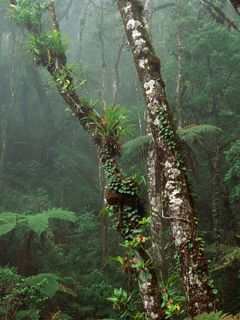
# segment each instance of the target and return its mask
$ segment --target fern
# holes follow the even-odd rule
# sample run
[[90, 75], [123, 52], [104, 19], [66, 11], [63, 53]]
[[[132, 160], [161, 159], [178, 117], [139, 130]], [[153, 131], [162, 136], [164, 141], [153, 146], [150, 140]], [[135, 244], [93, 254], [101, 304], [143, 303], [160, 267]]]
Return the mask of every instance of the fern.
[[39, 213], [39, 214], [32, 215], [26, 216], [26, 220], [31, 230], [33, 231], [39, 236], [45, 231], [47, 230], [49, 221], [47, 220], [49, 220], [46, 214], [42, 213], [44, 214]]
[[209, 313], [204, 313], [194, 318], [196, 320], [223, 320], [229, 315], [222, 313], [221, 311], [219, 312], [212, 312], [208, 314]]
[[45, 231], [47, 230], [49, 223], [50, 219], [66, 221], [67, 222], [75, 222], [76, 218], [75, 213], [65, 210], [53, 208], [54, 209], [49, 209], [49, 210], [42, 213], [36, 214], [29, 216], [25, 217], [28, 223], [31, 230], [32, 230], [39, 236]]
[[[208, 134], [214, 134], [219, 133], [223, 130], [222, 129], [212, 125], [205, 124], [201, 125], [190, 125], [186, 127], [179, 130], [178, 129], [178, 134], [181, 140], [188, 143], [193, 143], [198, 142], [203, 139], [203, 135]], [[152, 140], [152, 139], [151, 135], [144, 135], [130, 140], [123, 145], [123, 157], [128, 157], [134, 155], [141, 152], [141, 148], [142, 148], [148, 145]]]
[[48, 210], [41, 213], [34, 214], [30, 215], [18, 214], [5, 212], [0, 214], [0, 237], [5, 235], [13, 230], [17, 227], [17, 221], [19, 225], [26, 225], [33, 231], [39, 236], [48, 229], [49, 224], [49, 220], [53, 219], [54, 220], [61, 220], [67, 222], [75, 222], [76, 218], [75, 213], [66, 210], [53, 208]]
[[22, 310], [17, 312], [16, 315], [16, 320], [24, 320], [29, 319], [34, 320], [38, 320], [40, 319], [39, 310], [32, 309], [30, 310]]
[[128, 156], [132, 154], [136, 154], [136, 153], [140, 152], [141, 148], [149, 144], [152, 140], [152, 139], [151, 135], [145, 135], [133, 139], [127, 142], [123, 145], [123, 156]]
[[70, 222], [75, 222], [76, 220], [76, 216], [74, 212], [69, 211], [57, 208], [52, 208], [47, 211], [46, 214], [49, 219], [56, 219], [65, 221]]
[[201, 125], [190, 125], [184, 128], [178, 130], [178, 133], [181, 140], [187, 143], [192, 144], [198, 142], [196, 143], [200, 143], [203, 138], [204, 135], [215, 134], [221, 133], [222, 131], [222, 129], [212, 125], [205, 124]]
[[240, 262], [240, 248], [238, 247], [229, 246], [221, 245], [221, 249], [222, 255], [220, 261], [220, 263], [211, 271], [213, 272], [226, 270], [228, 268], [235, 267], [233, 266], [238, 266]]
[[27, 279], [25, 283], [26, 283], [27, 286], [32, 286], [36, 287], [37, 286], [40, 293], [50, 298], [51, 298], [56, 295], [56, 294], [59, 289], [59, 285], [60, 279], [56, 274], [50, 273], [42, 273], [35, 276], [32, 276]]
[[5, 235], [15, 229], [17, 222], [17, 214], [8, 212], [4, 213], [0, 213], [0, 237]]

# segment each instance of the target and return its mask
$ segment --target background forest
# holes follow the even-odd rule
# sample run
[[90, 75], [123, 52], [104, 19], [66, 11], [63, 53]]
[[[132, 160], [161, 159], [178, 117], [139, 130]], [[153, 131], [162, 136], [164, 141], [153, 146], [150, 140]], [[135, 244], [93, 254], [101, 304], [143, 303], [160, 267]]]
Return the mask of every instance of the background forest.
[[[30, 39], [25, 29], [18, 26], [12, 15], [8, 0], [0, 0], [0, 226], [0, 319], [145, 319], [133, 274], [125, 272], [124, 255], [126, 249], [121, 238], [115, 230], [113, 213], [105, 207], [104, 198], [105, 181], [94, 143], [73, 117], [71, 111], [57, 91], [53, 80], [42, 67], [38, 67], [34, 61]], [[200, 233], [204, 240], [214, 294], [217, 298], [216, 308], [226, 314], [237, 314], [240, 310], [240, 238], [239, 220], [240, 188], [240, 116], [239, 112], [240, 90], [240, 17], [228, 0], [197, 1], [193, 0], [153, 0], [153, 14], [151, 18], [151, 28], [152, 40], [161, 59], [161, 66], [175, 126], [183, 144], [192, 193], [199, 223]], [[106, 122], [115, 116], [123, 127], [121, 164], [127, 174], [134, 176], [142, 187], [141, 197], [147, 206], [146, 186], [148, 182], [147, 161], [151, 140], [147, 132], [145, 104], [129, 47], [115, 0], [56, 0], [57, 15], [67, 52], [68, 63], [74, 76], [77, 90], [100, 113], [105, 109]], [[178, 256], [172, 238], [168, 217], [161, 219], [161, 266], [155, 261], [163, 300], [162, 305], [169, 319], [186, 319], [188, 314], [180, 273]], [[224, 317], [219, 313], [213, 319]]]

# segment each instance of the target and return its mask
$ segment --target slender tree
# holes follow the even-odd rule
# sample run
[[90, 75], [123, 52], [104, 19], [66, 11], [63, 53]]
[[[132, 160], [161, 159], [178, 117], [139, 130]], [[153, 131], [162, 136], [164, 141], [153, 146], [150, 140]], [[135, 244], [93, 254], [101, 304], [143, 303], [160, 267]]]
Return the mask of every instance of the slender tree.
[[14, 112], [16, 105], [15, 81], [16, 59], [16, 34], [14, 30], [11, 30], [10, 35], [10, 48], [11, 55], [9, 69], [9, 94], [8, 101], [5, 105], [1, 106], [2, 110], [1, 128], [0, 137], [1, 138], [0, 143], [0, 192], [2, 191], [3, 185], [3, 180], [5, 161], [6, 153], [7, 149], [8, 131], [7, 133], [10, 120]]
[[203, 312], [213, 311], [214, 306], [214, 298], [209, 282], [208, 269], [202, 246], [202, 241], [199, 237], [197, 230], [197, 224], [193, 205], [185, 169], [181, 154], [181, 147], [175, 131], [171, 114], [165, 90], [165, 85], [160, 72], [160, 60], [156, 55], [143, 19], [144, 8], [140, 1], [132, 0], [117, 0], [118, 7], [121, 15], [140, 81], [147, 106], [149, 121], [148, 125], [151, 129], [152, 134], [158, 159], [158, 163], [161, 170], [161, 196], [163, 204], [162, 215], [166, 216], [170, 219], [174, 240], [179, 253], [184, 286], [188, 300], [191, 317]]

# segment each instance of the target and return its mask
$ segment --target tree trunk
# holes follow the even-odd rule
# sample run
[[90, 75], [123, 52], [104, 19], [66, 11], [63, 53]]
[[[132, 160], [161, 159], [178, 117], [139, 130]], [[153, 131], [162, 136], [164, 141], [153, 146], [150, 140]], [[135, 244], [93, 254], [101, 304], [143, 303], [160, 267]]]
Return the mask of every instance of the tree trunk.
[[212, 198], [212, 206], [213, 226], [213, 233], [215, 244], [216, 253], [217, 257], [219, 257], [220, 251], [220, 223], [221, 211], [220, 196], [219, 183], [218, 185], [219, 179], [219, 173], [220, 175], [219, 168], [219, 146], [217, 145], [215, 149], [213, 161], [213, 166], [212, 187], [212, 193], [213, 191]]
[[[139, 196], [140, 192], [138, 184], [133, 178], [124, 176], [118, 162], [118, 156], [120, 152], [121, 143], [117, 140], [114, 132], [110, 132], [105, 121], [93, 108], [91, 104], [81, 100], [76, 92], [72, 75], [66, 64], [66, 55], [62, 52], [59, 54], [48, 52], [48, 62], [41, 56], [37, 57], [39, 62], [46, 68], [56, 84], [58, 90], [65, 102], [71, 109], [73, 113], [83, 127], [93, 139], [97, 147], [98, 152], [98, 156], [103, 168], [106, 182], [106, 199], [108, 204], [112, 207], [116, 217], [116, 223], [117, 229], [124, 239], [127, 247], [129, 247], [129, 260], [131, 272], [135, 272], [137, 276], [145, 314], [150, 320], [156, 319], [161, 320], [166, 318], [161, 307], [160, 291], [158, 286], [155, 272], [152, 265], [151, 258], [146, 249], [144, 243], [146, 238], [143, 227], [140, 223], [146, 212], [142, 204]], [[50, 14], [52, 22], [52, 29], [59, 32], [59, 29], [53, 0], [51, 0]], [[28, 31], [36, 35], [40, 35], [33, 25], [28, 25]], [[59, 74], [64, 75], [64, 79], [59, 82]], [[59, 41], [61, 41], [60, 34], [59, 35]]]
[[12, 29], [10, 36], [10, 46], [9, 50], [11, 53], [10, 67], [9, 74], [9, 88], [10, 88], [9, 92], [10, 94], [8, 100], [7, 108], [2, 107], [4, 108], [3, 113], [1, 127], [1, 131], [0, 136], [1, 134], [0, 165], [0, 192], [2, 191], [3, 185], [4, 165], [7, 148], [7, 134], [8, 124], [11, 117], [14, 111], [16, 103], [15, 90], [15, 66], [16, 60], [15, 62], [16, 46], [16, 35], [14, 31]]
[[[161, 174], [158, 167], [157, 162], [156, 154], [153, 143], [151, 143], [148, 148], [147, 162], [148, 178], [148, 198], [150, 213], [152, 221], [151, 226], [152, 246], [153, 252], [153, 256], [156, 268], [161, 280], [163, 281], [163, 255], [163, 238], [162, 240], [163, 227], [162, 223], [163, 223], [161, 215], [162, 210], [160, 188], [161, 188], [159, 176]], [[144, 22], [148, 31], [151, 32], [152, 21], [153, 11], [153, 4], [152, 0], [145, 0], [144, 7]], [[150, 131], [150, 129], [147, 130]]]
[[[108, 217], [107, 217], [104, 212], [102, 217], [101, 215], [101, 223], [102, 249], [102, 262], [103, 268], [104, 270], [105, 266], [109, 251], [108, 242]], [[106, 208], [107, 204], [105, 194], [105, 184], [103, 170], [100, 162], [99, 164], [99, 183], [103, 210]]]
[[182, 106], [184, 90], [183, 89], [183, 60], [182, 51], [183, 47], [181, 35], [181, 31], [179, 26], [177, 26], [177, 35], [176, 33], [177, 41], [177, 67], [176, 86], [176, 106], [178, 117], [178, 129], [180, 129], [183, 127]]
[[162, 235], [163, 233], [163, 223], [161, 215], [162, 210], [162, 206], [160, 190], [161, 185], [158, 185], [160, 181], [160, 176], [159, 167], [157, 164], [156, 154], [152, 142], [149, 147], [148, 154], [147, 162], [148, 170], [148, 194], [150, 213], [152, 220], [151, 225], [152, 245], [154, 261], [156, 266], [157, 271], [160, 277], [161, 281], [163, 281], [164, 257], [163, 248], [164, 248]]
[[207, 264], [204, 254], [201, 241], [197, 232], [197, 224], [193, 205], [190, 193], [184, 164], [180, 153], [181, 147], [174, 128], [173, 122], [166, 95], [165, 86], [160, 73], [160, 63], [159, 59], [156, 55], [142, 17], [143, 13], [143, 8], [139, 0], [118, 0], [117, 2], [123, 21], [128, 40], [132, 51], [147, 107], [149, 119], [149, 125], [151, 129], [160, 168], [162, 175], [161, 181], [162, 191], [161, 197], [163, 200], [163, 211], [170, 219], [174, 240], [180, 256], [181, 267], [184, 285], [189, 304], [189, 309], [191, 316], [195, 316], [203, 312], [208, 312], [213, 310], [214, 306], [214, 297], [209, 282], [209, 278]]
[[2, 191], [3, 187], [3, 183], [4, 167], [4, 163], [6, 151], [7, 135], [7, 125], [8, 123], [7, 118], [8, 117], [4, 116], [1, 122], [1, 143], [0, 160], [0, 192]]

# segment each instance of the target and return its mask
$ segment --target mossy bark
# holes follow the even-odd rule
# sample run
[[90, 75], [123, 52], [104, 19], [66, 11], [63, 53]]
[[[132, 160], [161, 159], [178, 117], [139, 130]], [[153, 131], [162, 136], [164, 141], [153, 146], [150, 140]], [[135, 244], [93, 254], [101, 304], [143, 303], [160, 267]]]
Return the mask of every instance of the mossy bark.
[[214, 299], [209, 281], [207, 264], [201, 244], [201, 240], [198, 235], [194, 209], [189, 189], [188, 182], [181, 154], [181, 147], [174, 126], [165, 90], [165, 85], [160, 72], [160, 60], [156, 55], [148, 33], [144, 24], [142, 10], [135, 6], [135, 1], [123, 0], [117, 0], [118, 7], [121, 14], [128, 40], [131, 48], [142, 89], [147, 106], [149, 120], [149, 124], [153, 138], [158, 159], [158, 164], [161, 171], [161, 181], [163, 205], [163, 212], [168, 215], [171, 224], [174, 240], [180, 256], [181, 267], [184, 285], [189, 304], [189, 309], [191, 316], [195, 316], [203, 312], [208, 312], [213, 310], [214, 306]]

